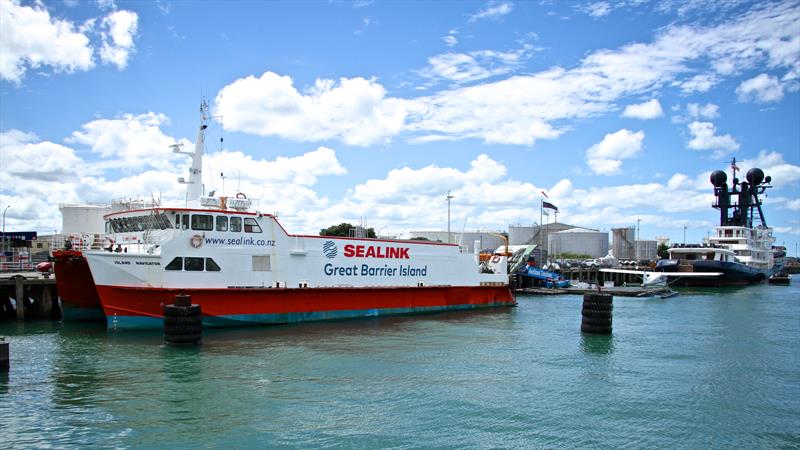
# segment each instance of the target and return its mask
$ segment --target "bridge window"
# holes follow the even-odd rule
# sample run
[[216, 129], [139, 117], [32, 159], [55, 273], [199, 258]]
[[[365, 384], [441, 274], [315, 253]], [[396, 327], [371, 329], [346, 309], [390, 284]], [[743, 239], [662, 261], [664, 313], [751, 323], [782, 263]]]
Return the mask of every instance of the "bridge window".
[[240, 217], [231, 217], [230, 220], [230, 231], [233, 232], [241, 232], [242, 230], [242, 218]]
[[251, 218], [245, 218], [244, 221], [244, 229], [246, 233], [261, 233], [262, 231], [259, 225], [255, 219]]
[[191, 217], [191, 230], [209, 231], [213, 230], [214, 226], [213, 216], [209, 215], [205, 215], [193, 214]]
[[228, 229], [228, 217], [226, 216], [217, 216], [216, 219], [216, 231], [227, 231]]

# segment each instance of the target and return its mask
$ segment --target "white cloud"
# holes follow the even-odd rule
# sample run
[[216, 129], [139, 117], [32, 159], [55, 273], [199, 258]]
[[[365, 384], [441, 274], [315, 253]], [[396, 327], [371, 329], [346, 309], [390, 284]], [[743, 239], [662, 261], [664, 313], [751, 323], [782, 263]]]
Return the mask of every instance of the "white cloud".
[[[318, 149], [295, 157], [277, 157], [274, 161], [264, 160], [255, 160], [250, 156], [238, 151], [217, 152], [207, 156], [204, 165], [216, 169], [204, 171], [207, 176], [204, 181], [207, 185], [222, 188], [220, 180], [215, 178], [217, 173], [226, 173], [228, 177], [239, 181], [243, 180], [255, 184], [274, 184], [277, 188], [282, 184], [293, 184], [303, 186], [310, 186], [315, 185], [319, 176], [336, 175], [343, 175], [347, 173], [346, 169], [339, 163], [334, 150], [326, 147], [319, 147]], [[230, 181], [226, 188], [232, 187]]]
[[474, 81], [509, 73], [515, 69], [526, 55], [524, 50], [504, 52], [484, 50], [465, 53], [445, 53], [428, 58], [429, 66], [419, 72], [423, 76], [430, 78], [441, 78], [460, 83]]
[[755, 77], [742, 82], [736, 89], [739, 101], [744, 102], [766, 103], [779, 101], [783, 98], [784, 92], [779, 80], [775, 77], [763, 73]]
[[719, 106], [708, 102], [706, 105], [700, 105], [696, 103], [691, 103], [687, 105], [687, 111], [689, 115], [692, 119], [713, 119], [719, 116]]
[[688, 125], [692, 138], [688, 143], [688, 147], [693, 150], [717, 150], [716, 155], [719, 156], [723, 155], [727, 152], [738, 150], [740, 146], [732, 136], [728, 134], [722, 135], [716, 135], [716, 128], [713, 123], [694, 121]]
[[787, 200], [786, 204], [786, 208], [787, 208], [794, 211], [800, 211], [800, 199], [790, 199], [792, 200]]
[[718, 76], [713, 73], [706, 74], [697, 75], [687, 80], [676, 83], [681, 89], [683, 93], [688, 94], [699, 92], [706, 92], [719, 83], [720, 80]]
[[676, 173], [670, 179], [667, 183], [666, 187], [671, 190], [675, 190], [680, 188], [691, 184], [689, 177], [684, 174]]
[[[178, 164], [153, 164], [156, 168], [133, 173], [126, 164], [134, 164], [126, 153], [137, 150], [142, 158], [166, 161], [173, 156], [168, 147], [152, 146], [159, 140], [189, 142], [185, 140], [165, 136], [156, 128], [167, 120], [163, 115], [151, 113], [138, 116], [128, 114], [112, 121], [94, 121], [84, 126], [83, 131], [72, 133], [71, 142], [91, 144], [101, 161], [83, 160], [73, 148], [42, 140], [33, 134], [15, 130], [0, 133], [0, 178], [3, 182], [1, 203], [14, 205], [13, 219], [8, 222], [16, 228], [51, 231], [60, 227], [61, 219], [58, 202], [87, 202], [109, 203], [113, 199], [141, 196], [163, 198], [166, 204], [184, 200], [185, 187], [177, 182], [189, 161], [181, 155]], [[320, 176], [345, 175], [346, 169], [339, 163], [334, 150], [320, 146], [315, 150], [291, 157], [279, 157], [274, 160], [257, 159], [239, 152], [226, 150], [204, 156], [204, 183], [207, 191], [214, 189], [221, 195], [222, 181], [217, 175], [224, 171], [227, 176], [226, 194], [231, 196], [239, 189], [269, 208], [268, 212], [280, 211], [293, 217], [289, 222], [295, 224], [305, 210], [322, 210], [331, 202], [311, 189]], [[145, 150], [138, 150], [130, 139], [131, 133], [140, 137], [137, 141]], [[124, 169], [121, 178], [119, 169]]]
[[12, 180], [15, 184], [24, 180], [30, 183], [53, 183], [66, 182], [77, 179], [79, 174], [84, 170], [80, 160], [70, 148], [50, 142], [41, 142], [35, 135], [12, 129], [6, 132], [0, 133], [0, 148], [3, 154], [3, 161], [2, 168], [3, 178]]
[[456, 36], [459, 32], [458, 29], [451, 29], [448, 34], [449, 35], [444, 36], [442, 39], [448, 47], [452, 47], [458, 44], [458, 40]]
[[3, 1], [0, 10], [0, 28], [2, 35], [0, 42], [0, 78], [16, 83], [21, 82], [28, 68], [34, 69], [44, 65], [50, 66], [57, 72], [71, 73], [77, 70], [89, 70], [94, 66], [89, 38], [72, 23], [64, 20], [51, 18], [49, 12], [42, 6], [37, 4], [32, 7], [21, 6], [19, 1]]
[[122, 10], [112, 12], [101, 20], [101, 26], [102, 45], [99, 51], [101, 59], [104, 63], [110, 63], [116, 65], [118, 69], [124, 69], [126, 66], [131, 53], [135, 50], [134, 42], [134, 38], [137, 33], [138, 25], [138, 15], [134, 12]]
[[609, 2], [603, 1], [594, 2], [587, 5], [581, 9], [591, 16], [596, 18], [603, 17], [609, 14], [613, 11], [613, 7]]
[[[137, 30], [138, 17], [135, 12], [120, 10], [111, 12], [100, 21], [99, 30], [95, 26], [97, 19], [91, 18], [79, 25], [64, 19], [53, 18], [41, 3], [37, 2], [32, 6], [22, 6], [18, 0], [3, 0], [0, 4], [0, 28], [2, 35], [0, 42], [0, 78], [18, 84], [24, 79], [27, 70], [48, 66], [58, 73], [71, 73], [77, 71], [87, 71], [95, 67], [94, 52], [98, 51], [102, 63], [115, 65], [120, 69], [125, 68], [131, 53], [135, 50], [134, 40]], [[92, 38], [99, 37], [101, 42], [92, 43]], [[108, 6], [116, 9], [112, 1]]]
[[[175, 144], [176, 140], [162, 133], [160, 126], [170, 123], [166, 115], [151, 112], [138, 115], [127, 114], [115, 119], [98, 119], [82, 125], [83, 131], [76, 131], [67, 139], [68, 143], [88, 145], [92, 151], [105, 160], [103, 164], [125, 170], [149, 166], [157, 168], [169, 165], [174, 156], [171, 152], [170, 145]], [[184, 147], [192, 148], [190, 142], [183, 140]]]
[[473, 22], [484, 19], [498, 19], [510, 13], [513, 9], [513, 4], [505, 1], [500, 2], [494, 1], [490, 1], [486, 8], [480, 10], [476, 13], [470, 16], [469, 22]]
[[784, 159], [783, 155], [775, 151], [762, 150], [755, 158], [747, 159], [737, 162], [737, 166], [743, 169], [741, 173], [746, 174], [749, 169], [756, 167], [760, 168], [768, 175], [772, 177], [771, 184], [777, 188], [785, 186], [797, 186], [797, 181], [800, 180], [800, 166], [787, 163]]
[[605, 175], [613, 175], [619, 173], [622, 164], [622, 160], [636, 157], [641, 149], [645, 135], [643, 131], [633, 132], [626, 129], [622, 129], [614, 133], [606, 134], [601, 142], [595, 144], [586, 151], [586, 162], [594, 173]]
[[215, 100], [217, 114], [225, 117], [224, 125], [228, 129], [246, 132], [264, 136], [274, 135], [289, 139], [304, 141], [315, 141], [339, 138], [347, 144], [364, 146], [381, 142], [387, 142], [403, 128], [405, 119], [414, 103], [400, 99], [387, 97], [385, 89], [374, 80], [360, 78], [333, 80], [318, 79], [315, 85], [304, 94], [299, 92], [294, 86], [291, 78], [266, 71], [260, 78], [251, 76], [237, 80], [221, 90]]
[[636, 118], [644, 120], [657, 118], [663, 116], [663, 111], [660, 102], [656, 99], [652, 99], [640, 104], [628, 105], [622, 115], [626, 117]]
[[[774, 70], [794, 70], [798, 65], [796, 26], [794, 19], [800, 12], [795, 4], [765, 4], [755, 6], [732, 21], [712, 27], [670, 26], [660, 30], [651, 43], [631, 43], [615, 50], [600, 50], [586, 56], [577, 67], [570, 69], [555, 67], [528, 75], [518, 75], [492, 82], [440, 91], [430, 96], [407, 99], [386, 97], [385, 90], [377, 81], [359, 78], [321, 81], [333, 91], [354, 91], [364, 96], [357, 107], [334, 107], [335, 114], [327, 114], [331, 96], [300, 95], [291, 84], [291, 80], [268, 72], [259, 79], [252, 77], [238, 80], [221, 91], [220, 95], [235, 108], [225, 109], [238, 117], [230, 123], [226, 112], [226, 127], [240, 131], [304, 141], [340, 139], [349, 144], [364, 145], [387, 142], [400, 133], [408, 133], [407, 138], [417, 143], [438, 140], [480, 139], [484, 142], [533, 146], [537, 139], [554, 139], [570, 128], [569, 121], [603, 115], [618, 108], [617, 102], [646, 95], [684, 81], [686, 76], [696, 77], [699, 69], [719, 80], [762, 65]], [[462, 53], [441, 61], [438, 77], [446, 75], [452, 79], [477, 80], [501, 66], [485, 67], [476, 56]], [[349, 105], [352, 100], [337, 100]]]

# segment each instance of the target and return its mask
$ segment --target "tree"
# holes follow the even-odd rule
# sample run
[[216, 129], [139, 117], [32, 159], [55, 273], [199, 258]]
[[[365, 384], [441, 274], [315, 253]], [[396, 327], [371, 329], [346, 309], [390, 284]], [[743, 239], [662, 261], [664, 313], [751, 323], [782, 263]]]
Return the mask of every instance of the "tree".
[[410, 238], [410, 240], [423, 241], [429, 241], [429, 239], [425, 237], [412, 237], [414, 238]]
[[[341, 223], [338, 225], [334, 225], [324, 229], [320, 230], [319, 236], [350, 237], [350, 230], [357, 227], [349, 223]], [[373, 228], [367, 228], [367, 238], [376, 238], [377, 236]]]
[[663, 243], [659, 245], [657, 250], [657, 254], [659, 258], [664, 259], [668, 258], [668, 251], [669, 247], [665, 244], [667, 243]]

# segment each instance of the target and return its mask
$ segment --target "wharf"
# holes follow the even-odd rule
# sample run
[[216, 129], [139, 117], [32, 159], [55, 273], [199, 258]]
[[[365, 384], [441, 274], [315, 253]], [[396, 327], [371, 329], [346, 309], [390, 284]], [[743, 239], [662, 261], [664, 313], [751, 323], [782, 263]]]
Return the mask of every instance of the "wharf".
[[[55, 277], [43, 277], [41, 273], [35, 272], [2, 272], [0, 276], [0, 318], [15, 318], [19, 321], [27, 319], [38, 319], [59, 318], [61, 314], [56, 287]], [[14, 298], [14, 304], [12, 305], [10, 298]]]
[[540, 287], [532, 287], [515, 289], [515, 293], [539, 295], [583, 295], [589, 293], [601, 293], [615, 296], [632, 297], [637, 297], [660, 296], [667, 295], [674, 292], [668, 288], [660, 287], [654, 287], [650, 288], [638, 286], [602, 287], [598, 292], [597, 286], [591, 287], [548, 288]]

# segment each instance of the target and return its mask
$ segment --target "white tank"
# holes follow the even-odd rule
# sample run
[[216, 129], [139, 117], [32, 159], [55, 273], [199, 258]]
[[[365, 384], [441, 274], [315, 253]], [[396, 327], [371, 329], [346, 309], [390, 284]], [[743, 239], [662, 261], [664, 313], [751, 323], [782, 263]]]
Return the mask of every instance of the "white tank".
[[62, 233], [66, 235], [87, 233], [96, 234], [101, 234], [105, 233], [105, 228], [103, 216], [111, 212], [111, 207], [107, 205], [83, 203], [81, 204], [60, 204], [59, 206], [62, 216]]
[[599, 231], [581, 228], [573, 228], [568, 230], [550, 233], [548, 237], [548, 252], [550, 257], [555, 258], [562, 254], [585, 255], [595, 258], [606, 256], [609, 248], [609, 240], [608, 233]]

